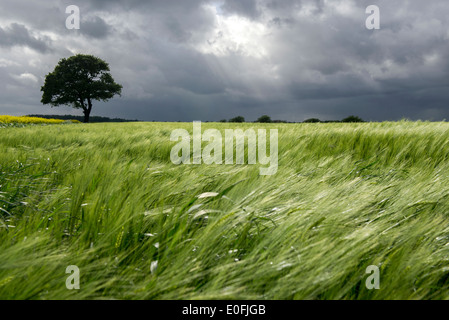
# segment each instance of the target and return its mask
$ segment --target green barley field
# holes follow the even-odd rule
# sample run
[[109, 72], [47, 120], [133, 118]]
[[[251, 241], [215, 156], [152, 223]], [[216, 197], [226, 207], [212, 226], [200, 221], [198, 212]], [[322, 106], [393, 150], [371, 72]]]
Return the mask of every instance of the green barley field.
[[[266, 128], [279, 129], [279, 168], [274, 176], [260, 176], [259, 165], [175, 165], [170, 161], [170, 150], [177, 143], [170, 141], [171, 130], [182, 128], [192, 131], [192, 123], [153, 123], [79, 124], [8, 126], [0, 129], [0, 299], [449, 299], [449, 123], [401, 122], [349, 124], [236, 124], [203, 123], [203, 129]], [[66, 289], [66, 267], [76, 265], [80, 271], [80, 290]], [[380, 288], [369, 290], [366, 286], [367, 266], [379, 266]]]

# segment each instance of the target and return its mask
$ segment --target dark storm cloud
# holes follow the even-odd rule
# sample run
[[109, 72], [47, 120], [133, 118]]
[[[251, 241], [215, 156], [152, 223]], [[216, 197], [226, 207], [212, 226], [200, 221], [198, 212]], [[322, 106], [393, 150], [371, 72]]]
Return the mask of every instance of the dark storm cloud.
[[102, 19], [101, 17], [96, 16], [92, 18], [90, 18], [81, 22], [82, 26], [82, 29], [80, 26], [80, 29], [81, 33], [88, 36], [89, 37], [99, 39], [104, 38], [111, 34], [113, 32], [113, 28]]
[[253, 18], [257, 17], [260, 13], [259, 11], [255, 0], [225, 0], [224, 4], [221, 7], [225, 14], [235, 14], [245, 16], [252, 18]]
[[[217, 120], [241, 115], [252, 121], [262, 114], [269, 114], [272, 118], [301, 121], [306, 118], [339, 119], [351, 114], [370, 120], [394, 120], [402, 118], [440, 120], [449, 116], [449, 6], [445, 0], [376, 1], [381, 11], [381, 30], [365, 29], [366, 8], [372, 1], [338, 0], [219, 0], [215, 1], [199, 0], [174, 1], [152, 0], [81, 0], [76, 2], [81, 11], [81, 30], [65, 29], [66, 6], [73, 4], [70, 0], [39, 2], [20, 0], [3, 0], [0, 4], [0, 67], [2, 74], [0, 113], [9, 113], [13, 110], [18, 113], [68, 113], [69, 108], [53, 109], [40, 105], [39, 85], [60, 59], [76, 53], [94, 54], [106, 60], [116, 81], [124, 85], [122, 97], [106, 103], [97, 103], [95, 114], [146, 120]], [[30, 53], [24, 47], [34, 49]]]
[[188, 66], [184, 66], [181, 68], [175, 65], [165, 67], [161, 69], [162, 72], [167, 71], [166, 78], [171, 85], [175, 87], [199, 94], [214, 94], [223, 92], [225, 88], [218, 78], [215, 77], [211, 71], [204, 64], [203, 57], [188, 57], [192, 59], [192, 64]]
[[49, 44], [50, 40], [46, 37], [40, 38], [34, 37], [30, 32], [24, 25], [16, 23], [12, 23], [9, 27], [3, 28], [0, 27], [0, 46], [5, 47], [22, 46], [26, 46], [39, 52], [44, 53], [50, 50]]

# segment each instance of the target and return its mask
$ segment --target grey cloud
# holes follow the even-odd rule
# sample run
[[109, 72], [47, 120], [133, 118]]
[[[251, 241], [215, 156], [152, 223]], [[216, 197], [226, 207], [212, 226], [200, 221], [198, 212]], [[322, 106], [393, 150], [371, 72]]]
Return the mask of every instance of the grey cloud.
[[187, 42], [192, 37], [192, 33], [185, 29], [177, 20], [173, 19], [168, 19], [165, 24], [167, 28], [167, 30], [169, 34], [168, 38], [173, 42]]
[[80, 32], [85, 35], [92, 38], [99, 39], [104, 38], [111, 34], [113, 30], [112, 26], [111, 26], [104, 21], [101, 17], [95, 16], [95, 17], [87, 19], [83, 21], [81, 21], [80, 26]]
[[257, 4], [255, 0], [225, 0], [224, 4], [220, 8], [227, 14], [236, 14], [249, 17], [250, 18], [255, 18], [259, 16], [260, 12], [258, 9]]
[[30, 32], [24, 25], [16, 23], [12, 23], [9, 27], [4, 28], [4, 29], [0, 27], [0, 46], [5, 47], [22, 46], [26, 46], [39, 52], [44, 53], [50, 51], [50, 39], [45, 37], [39, 38], [34, 37]]
[[172, 63], [160, 63], [159, 66], [161, 72], [165, 75], [168, 85], [198, 94], [214, 94], [223, 92], [225, 88], [223, 83], [221, 80], [208, 65], [207, 57], [198, 54], [187, 50], [182, 50], [178, 49], [176, 53], [172, 52], [164, 58], [168, 60]]

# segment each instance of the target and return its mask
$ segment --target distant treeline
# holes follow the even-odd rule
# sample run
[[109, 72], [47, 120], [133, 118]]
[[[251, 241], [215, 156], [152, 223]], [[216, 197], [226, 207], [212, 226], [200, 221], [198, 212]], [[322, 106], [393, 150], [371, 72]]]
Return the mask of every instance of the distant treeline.
[[[355, 116], [350, 116], [340, 120], [322, 120], [315, 118], [308, 119], [303, 121], [303, 123], [336, 123], [341, 122], [345, 123], [356, 122], [366, 122], [359, 117]], [[73, 120], [77, 120], [83, 122], [84, 118], [83, 116], [69, 115], [26, 115], [29, 117], [34, 117], [48, 119]], [[113, 118], [98, 116], [91, 116], [89, 122], [97, 123], [106, 122], [137, 122], [140, 120], [130, 120], [118, 118]], [[260, 117], [254, 122], [265, 123], [299, 123], [281, 120], [272, 120], [268, 115], [264, 115]], [[228, 120], [220, 120], [220, 122], [241, 123], [246, 122], [244, 116], [238, 116]], [[211, 122], [209, 121], [203, 121], [206, 122]]]
[[[70, 120], [77, 120], [81, 122], [83, 122], [84, 118], [83, 116], [67, 115], [27, 115], [30, 117], [35, 117], [47, 119], [51, 119]], [[130, 120], [118, 118], [111, 118], [99, 116], [91, 116], [89, 120], [91, 122], [97, 123], [106, 122], [136, 122], [139, 120]]]
[[[341, 120], [327, 120], [323, 121], [319, 119], [315, 118], [308, 119], [303, 121], [303, 123], [339, 123], [341, 122], [346, 123], [350, 123], [365, 122], [364, 120], [357, 116], [355, 116], [351, 115]], [[281, 120], [272, 120], [270, 116], [266, 115], [264, 115], [260, 117], [254, 122], [263, 123], [299, 123], [297, 122], [292, 122]], [[237, 117], [227, 120], [226, 119], [220, 120], [220, 122], [224, 122], [241, 123], [245, 122], [245, 118], [242, 116], [237, 116]]]

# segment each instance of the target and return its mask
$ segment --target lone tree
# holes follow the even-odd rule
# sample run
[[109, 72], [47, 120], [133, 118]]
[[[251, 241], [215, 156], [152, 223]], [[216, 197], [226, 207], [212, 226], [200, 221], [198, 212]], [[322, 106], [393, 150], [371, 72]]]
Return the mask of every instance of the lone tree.
[[309, 118], [311, 119], [307, 119], [302, 122], [307, 123], [319, 123], [322, 121], [317, 118]]
[[242, 116], [238, 116], [236, 117], [235, 117], [229, 120], [229, 122], [237, 123], [241, 123], [245, 122], [245, 118]]
[[92, 107], [92, 100], [98, 100], [107, 101], [115, 95], [121, 95], [122, 86], [116, 83], [109, 72], [110, 71], [108, 63], [95, 56], [89, 55], [78, 54], [71, 57], [61, 59], [53, 71], [46, 76], [44, 86], [40, 87], [43, 93], [41, 101], [44, 104], [50, 104], [51, 106], [70, 105], [77, 109], [82, 109], [84, 113], [84, 122], [88, 123]]
[[355, 116], [351, 115], [351, 116], [345, 118], [341, 120], [341, 122], [348, 123], [356, 123], [365, 122], [364, 120], [357, 116]]
[[272, 121], [270, 116], [266, 115], [263, 115], [257, 119], [256, 122], [263, 123], [271, 123]]

